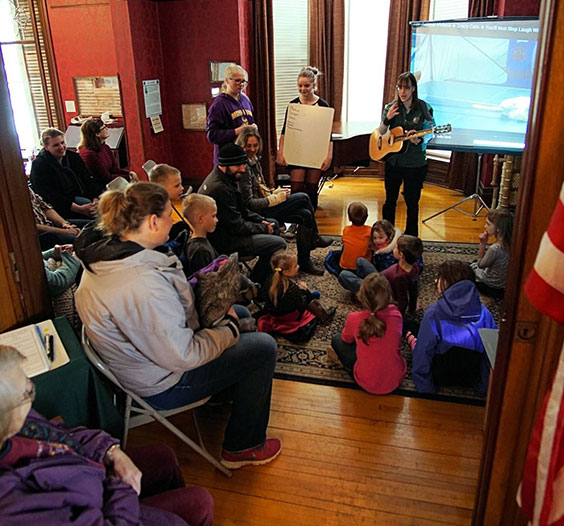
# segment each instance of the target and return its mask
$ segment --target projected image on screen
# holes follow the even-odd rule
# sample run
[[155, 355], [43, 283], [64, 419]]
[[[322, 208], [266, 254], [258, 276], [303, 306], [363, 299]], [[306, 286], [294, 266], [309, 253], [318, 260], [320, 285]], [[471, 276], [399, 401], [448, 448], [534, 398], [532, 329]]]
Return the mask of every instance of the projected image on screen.
[[451, 124], [453, 130], [449, 135], [435, 137], [428, 146], [451, 150], [499, 153], [523, 151], [531, 98], [531, 92], [539, 29], [538, 20], [526, 19], [501, 20], [472, 19], [463, 21], [413, 23], [411, 70], [418, 78], [418, 96], [426, 101], [433, 107], [436, 124]]

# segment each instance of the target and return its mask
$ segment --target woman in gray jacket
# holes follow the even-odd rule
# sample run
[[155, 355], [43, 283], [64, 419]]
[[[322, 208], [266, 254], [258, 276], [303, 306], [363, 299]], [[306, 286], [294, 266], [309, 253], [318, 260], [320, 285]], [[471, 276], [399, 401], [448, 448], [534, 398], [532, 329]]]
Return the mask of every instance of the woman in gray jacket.
[[104, 360], [124, 385], [158, 408], [169, 409], [188, 404], [233, 386], [234, 397], [232, 414], [225, 432], [221, 462], [227, 467], [234, 469], [250, 464], [263, 464], [275, 458], [282, 448], [279, 439], [265, 439], [269, 416], [272, 378], [277, 352], [276, 342], [268, 334], [252, 332], [239, 335], [238, 318], [232, 308], [220, 324], [212, 329], [200, 329], [192, 290], [185, 278], [180, 261], [163, 246], [173, 223], [171, 203], [165, 188], [152, 183], [134, 183], [124, 189], [103, 193], [98, 206], [98, 224], [85, 228], [76, 240], [75, 249], [86, 270], [76, 295], [77, 309], [91, 341]]

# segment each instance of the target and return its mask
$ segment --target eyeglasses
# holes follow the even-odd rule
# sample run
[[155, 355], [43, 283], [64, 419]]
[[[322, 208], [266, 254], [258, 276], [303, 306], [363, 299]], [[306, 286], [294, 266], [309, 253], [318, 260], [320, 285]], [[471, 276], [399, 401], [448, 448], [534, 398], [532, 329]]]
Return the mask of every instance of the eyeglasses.
[[35, 385], [31, 379], [27, 379], [27, 383], [25, 393], [24, 391], [23, 397], [17, 404], [13, 406], [13, 410], [14, 409], [23, 405], [29, 402], [34, 402], [36, 395], [36, 389]]
[[244, 85], [248, 84], [248, 80], [244, 79], [236, 78], [238, 79], [230, 78], [229, 79], [229, 80], [237, 84], [241, 84]]
[[395, 88], [399, 91], [403, 89], [406, 90], [413, 90], [414, 88], [414, 86], [396, 85]]

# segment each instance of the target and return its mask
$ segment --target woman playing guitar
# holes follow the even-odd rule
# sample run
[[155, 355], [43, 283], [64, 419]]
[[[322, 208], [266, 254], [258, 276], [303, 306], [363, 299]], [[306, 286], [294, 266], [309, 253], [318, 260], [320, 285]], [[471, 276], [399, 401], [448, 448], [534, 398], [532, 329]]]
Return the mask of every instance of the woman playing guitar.
[[[406, 141], [408, 147], [404, 152], [390, 155], [385, 161], [385, 179], [386, 201], [383, 207], [382, 217], [395, 224], [396, 205], [402, 181], [404, 198], [407, 208], [407, 216], [405, 234], [418, 236], [419, 201], [423, 184], [427, 171], [427, 163], [425, 149], [426, 142], [424, 138], [416, 138]], [[378, 130], [381, 134], [385, 134], [389, 128], [400, 126], [406, 131], [408, 135], [434, 126], [433, 111], [430, 105], [417, 97], [417, 82], [413, 73], [405, 72], [398, 77], [396, 87], [398, 95], [396, 99], [385, 106], [382, 117], [383, 120]], [[425, 137], [430, 139], [431, 135]]]

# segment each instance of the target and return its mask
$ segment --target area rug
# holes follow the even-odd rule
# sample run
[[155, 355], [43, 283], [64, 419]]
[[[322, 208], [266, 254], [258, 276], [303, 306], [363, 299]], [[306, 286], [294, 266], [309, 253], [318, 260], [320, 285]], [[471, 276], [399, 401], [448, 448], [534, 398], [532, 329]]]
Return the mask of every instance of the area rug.
[[[323, 276], [299, 275], [299, 279], [305, 280], [311, 290], [317, 290], [321, 292], [320, 300], [325, 307], [334, 306], [338, 309], [332, 322], [325, 326], [319, 325], [312, 339], [304, 344], [293, 344], [282, 337], [278, 337], [279, 355], [275, 373], [276, 378], [359, 389], [343, 368], [330, 362], [327, 357], [326, 350], [334, 334], [342, 330], [348, 313], [359, 309], [351, 302], [351, 293], [342, 288], [334, 276], [326, 272]], [[425, 308], [437, 299], [434, 282], [439, 264], [448, 259], [456, 259], [469, 262], [477, 258], [478, 244], [434, 242], [424, 242], [424, 269], [420, 279], [419, 306], [421, 307], [411, 318], [421, 322]], [[480, 395], [470, 388], [443, 388], [437, 394], [425, 395], [417, 393], [411, 377], [411, 352], [406, 342], [402, 339], [401, 353], [407, 363], [407, 373], [402, 385], [393, 393], [406, 396], [411, 396], [478, 405], [485, 405], [485, 397]], [[495, 319], [499, 322], [503, 301], [482, 296], [482, 303], [488, 307]], [[340, 237], [335, 236], [331, 247], [314, 250], [312, 257], [318, 264], [322, 264], [329, 250], [340, 248]], [[289, 251], [295, 251], [295, 243], [288, 243]]]

